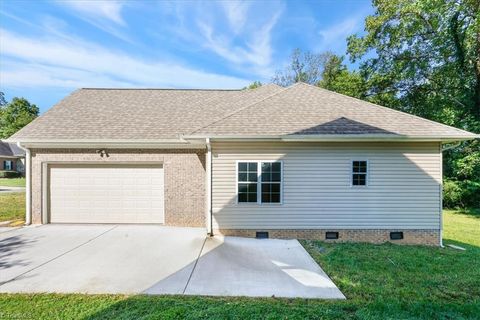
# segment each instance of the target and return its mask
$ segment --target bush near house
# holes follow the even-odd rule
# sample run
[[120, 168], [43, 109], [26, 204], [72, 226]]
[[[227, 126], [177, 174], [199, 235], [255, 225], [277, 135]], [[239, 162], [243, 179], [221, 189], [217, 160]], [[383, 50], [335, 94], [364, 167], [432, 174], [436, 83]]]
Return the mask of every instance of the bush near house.
[[480, 181], [462, 180], [464, 181], [445, 180], [443, 184], [443, 203], [444, 207], [449, 208], [457, 208], [480, 207]]
[[20, 175], [22, 174], [16, 171], [10, 171], [0, 170], [0, 178], [14, 178], [22, 176]]

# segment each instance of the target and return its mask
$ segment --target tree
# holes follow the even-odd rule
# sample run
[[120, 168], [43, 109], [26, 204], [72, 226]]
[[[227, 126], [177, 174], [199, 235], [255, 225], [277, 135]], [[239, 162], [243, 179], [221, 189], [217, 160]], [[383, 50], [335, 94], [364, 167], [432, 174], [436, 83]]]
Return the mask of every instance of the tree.
[[9, 137], [29, 123], [38, 116], [39, 110], [37, 106], [29, 103], [26, 99], [22, 98], [13, 98], [13, 100], [0, 108], [0, 139], [4, 139]]
[[[480, 1], [472, 0], [373, 0], [376, 13], [366, 18], [365, 26], [366, 34], [360, 37], [355, 35], [348, 38], [348, 52], [353, 62], [365, 57], [359, 68], [368, 81], [368, 96], [377, 96], [378, 101], [384, 104], [435, 120], [447, 122], [468, 129], [471, 125], [470, 120], [480, 120]], [[386, 101], [382, 101], [383, 94], [387, 97]]]
[[365, 98], [364, 93], [364, 83], [363, 79], [359, 73], [355, 71], [349, 71], [347, 67], [343, 62], [344, 58], [333, 54], [328, 57], [328, 58], [324, 64], [321, 76], [321, 80], [318, 82], [318, 86], [333, 91], [357, 98]]
[[259, 81], [255, 81], [248, 86], [243, 88], [242, 90], [250, 89], [254, 89], [258, 88], [262, 86], [262, 83]]
[[7, 103], [6, 99], [5, 98], [4, 92], [0, 92], [0, 107], [2, 107], [6, 105]]
[[295, 49], [292, 53], [290, 58], [290, 62], [284, 70], [278, 70], [272, 79], [272, 82], [282, 86], [287, 86], [299, 82], [304, 82], [310, 84], [315, 85], [320, 81], [324, 65], [331, 55], [334, 55], [330, 52], [326, 52], [317, 54], [309, 52], [303, 52], [299, 49]]

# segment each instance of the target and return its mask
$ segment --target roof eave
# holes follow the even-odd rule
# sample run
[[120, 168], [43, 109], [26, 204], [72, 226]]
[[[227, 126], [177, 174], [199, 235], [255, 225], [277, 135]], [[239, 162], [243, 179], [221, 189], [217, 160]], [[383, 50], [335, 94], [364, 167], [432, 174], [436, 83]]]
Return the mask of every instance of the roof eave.
[[215, 141], [273, 141], [296, 142], [367, 142], [384, 141], [382, 142], [399, 141], [433, 142], [440, 142], [445, 143], [469, 140], [480, 138], [480, 135], [464, 136], [416, 136], [400, 135], [378, 134], [347, 134], [303, 135], [255, 135], [211, 135], [206, 134], [202, 135], [197, 135], [183, 136], [184, 140], [197, 139], [202, 139], [209, 138]]
[[64, 148], [100, 148], [123, 149], [133, 148], [156, 149], [200, 149], [205, 147], [205, 141], [203, 140], [194, 139], [187, 141], [183, 139], [113, 139], [15, 139], [8, 142], [18, 142], [22, 147], [29, 148], [55, 148], [59, 149]]

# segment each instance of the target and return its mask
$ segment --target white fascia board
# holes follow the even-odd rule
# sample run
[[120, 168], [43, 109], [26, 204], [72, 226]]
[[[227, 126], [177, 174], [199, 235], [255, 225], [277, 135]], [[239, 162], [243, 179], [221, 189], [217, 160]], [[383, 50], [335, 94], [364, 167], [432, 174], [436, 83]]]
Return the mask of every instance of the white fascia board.
[[19, 142], [24, 146], [28, 148], [109, 148], [113, 149], [126, 148], [135, 148], [156, 149], [160, 148], [165, 149], [202, 149], [206, 147], [205, 140], [189, 141], [181, 139], [170, 139], [148, 140], [124, 140], [80, 139], [58, 139], [54, 140], [34, 139], [24, 139], [14, 142]]
[[477, 134], [470, 137], [433, 136], [417, 136], [395, 135], [384, 135], [380, 134], [374, 135], [370, 135], [364, 134], [366, 135], [260, 135], [256, 136], [248, 135], [206, 135], [184, 136], [183, 138], [187, 140], [194, 139], [202, 139], [209, 138], [213, 141], [273, 141], [296, 142], [373, 142], [382, 142], [406, 141], [427, 142], [441, 142], [445, 143], [457, 141], [462, 141], [480, 138]]

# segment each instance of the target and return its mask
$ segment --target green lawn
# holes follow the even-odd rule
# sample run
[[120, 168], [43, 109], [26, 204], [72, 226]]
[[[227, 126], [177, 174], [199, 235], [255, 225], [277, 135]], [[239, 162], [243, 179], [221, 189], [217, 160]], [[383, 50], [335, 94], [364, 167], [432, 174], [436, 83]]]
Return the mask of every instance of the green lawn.
[[0, 222], [5, 221], [12, 221], [15, 223], [22, 223], [25, 218], [25, 192], [20, 192], [18, 193], [14, 193], [0, 194]]
[[352, 244], [326, 244], [314, 241], [306, 241], [302, 243], [349, 298], [345, 301], [331, 301], [296, 299], [286, 299], [218, 298], [173, 296], [69, 295], [39, 294], [33, 295], [20, 294], [10, 295], [0, 295], [0, 318], [29, 319], [215, 319], [480, 319], [480, 212], [469, 211], [465, 214], [446, 210], [444, 217], [445, 227], [445, 243], [453, 243], [465, 247], [467, 251], [416, 246]]
[[0, 178], [0, 186], [19, 187], [25, 187], [25, 178]]

